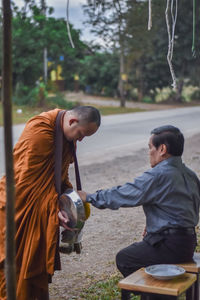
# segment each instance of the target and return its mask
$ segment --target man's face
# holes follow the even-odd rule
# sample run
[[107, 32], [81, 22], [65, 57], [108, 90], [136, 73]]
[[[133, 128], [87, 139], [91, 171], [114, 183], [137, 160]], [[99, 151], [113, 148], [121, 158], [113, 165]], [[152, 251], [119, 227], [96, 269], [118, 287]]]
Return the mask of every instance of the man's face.
[[149, 147], [149, 158], [150, 164], [152, 168], [154, 167], [164, 159], [163, 156], [163, 149], [162, 151], [163, 145], [160, 145], [157, 150], [153, 144], [152, 142], [153, 134], [150, 138], [148, 145]]
[[68, 126], [67, 130], [64, 130], [64, 134], [66, 138], [70, 141], [74, 140], [73, 141], [75, 142], [78, 141], [82, 141], [84, 137], [93, 135], [96, 131], [97, 131], [98, 127], [95, 122], [89, 123], [82, 123], [77, 120], [73, 120], [73, 122], [71, 123], [69, 123], [69, 128]]

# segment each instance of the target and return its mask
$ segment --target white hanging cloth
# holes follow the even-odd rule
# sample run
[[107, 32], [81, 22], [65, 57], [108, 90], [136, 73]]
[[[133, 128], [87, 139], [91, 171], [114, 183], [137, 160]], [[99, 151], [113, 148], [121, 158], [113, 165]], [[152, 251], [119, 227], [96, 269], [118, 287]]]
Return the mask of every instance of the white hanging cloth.
[[[174, 0], [167, 0], [167, 4], [165, 13], [166, 17], [167, 30], [168, 34], [168, 48], [167, 59], [170, 70], [173, 82], [172, 85], [175, 90], [177, 87], [177, 81], [173, 67], [172, 63], [173, 53], [174, 42], [175, 30], [176, 22], [177, 18], [177, 14], [178, 0], [175, 0], [175, 15], [174, 12]], [[170, 23], [169, 14], [169, 9], [171, 13], [171, 21]], [[170, 8], [170, 1], [171, 3], [171, 11]]]

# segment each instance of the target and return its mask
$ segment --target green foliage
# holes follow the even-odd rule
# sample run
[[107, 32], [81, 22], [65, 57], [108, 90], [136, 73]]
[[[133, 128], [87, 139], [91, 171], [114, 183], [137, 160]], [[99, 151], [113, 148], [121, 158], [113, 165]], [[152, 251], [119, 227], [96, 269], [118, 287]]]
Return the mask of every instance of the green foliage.
[[[101, 48], [91, 48], [80, 40], [81, 32], [70, 25], [71, 33], [75, 48], [71, 48], [66, 28], [66, 23], [64, 19], [55, 19], [49, 15], [53, 9], [47, 7], [48, 17], [44, 15], [42, 7], [34, 0], [25, 0], [21, 10], [13, 3], [12, 37], [13, 53], [13, 82], [15, 103], [34, 105], [43, 105], [37, 98], [38, 93], [36, 83], [43, 75], [44, 49], [47, 49], [48, 60], [52, 63], [48, 70], [48, 75], [61, 64], [66, 90], [74, 89], [74, 75], [79, 74], [79, 88], [98, 94], [109, 96], [116, 96], [120, 90], [120, 95], [124, 93], [127, 98], [141, 101], [146, 97], [153, 99], [156, 95], [156, 90], [171, 85], [172, 81], [170, 72], [166, 57], [168, 49], [168, 39], [165, 16], [165, 2], [158, 0], [152, 1], [152, 29], [147, 31], [148, 7], [148, 1], [133, 0], [105, 1], [98, 0], [94, 1], [88, 0], [85, 9], [88, 16], [88, 23], [93, 25], [92, 31], [105, 40], [110, 51], [106, 51]], [[196, 17], [196, 57], [192, 56], [191, 48], [192, 44], [192, 26], [193, 18], [191, 1], [182, 0], [178, 8], [178, 16], [175, 31], [175, 37], [173, 63], [179, 86], [176, 93], [172, 92], [170, 96], [171, 101], [189, 101], [189, 99], [199, 100], [198, 91], [194, 91], [190, 96], [183, 94], [186, 77], [188, 85], [200, 88], [200, 33], [200, 19]], [[128, 74], [128, 80], [122, 84], [120, 73]], [[200, 5], [197, 5], [196, 15], [200, 15]], [[2, 34], [2, 25], [0, 29], [0, 38]], [[0, 47], [0, 59], [3, 51]], [[2, 24], [2, 15], [0, 15], [0, 23]], [[44, 96], [44, 101], [48, 97]]]
[[37, 93], [37, 89], [35, 88], [31, 89], [31, 88], [20, 83], [18, 83], [16, 87], [16, 91], [13, 97], [13, 103], [17, 105], [30, 105], [31, 107], [36, 106]]
[[[148, 94], [152, 90], [156, 91], [156, 88], [162, 88], [168, 86], [172, 83], [172, 79], [166, 57], [168, 49], [168, 39], [165, 16], [165, 6], [163, 2], [159, 0], [152, 1], [152, 23], [153, 25], [151, 31], [147, 31], [147, 19], [143, 17], [148, 15], [148, 1], [128, 1], [129, 9], [127, 15], [127, 29], [129, 33], [130, 39], [128, 42], [129, 49], [128, 54], [129, 70], [133, 84], [139, 89], [141, 94]], [[175, 32], [173, 64], [176, 75], [180, 84], [177, 93], [172, 97], [172, 101], [184, 99], [181, 96], [183, 86], [181, 82], [183, 78], [188, 78], [191, 84], [196, 85], [200, 85], [199, 77], [200, 68], [199, 70], [200, 58], [199, 52], [200, 40], [199, 30], [200, 24], [200, 19], [196, 20], [196, 57], [192, 56], [191, 48], [192, 44], [192, 2], [185, 0], [183, 0], [178, 7], [178, 14]], [[197, 13], [200, 14], [200, 6], [197, 6]]]
[[27, 105], [34, 108], [35, 107], [39, 108], [38, 107], [48, 109], [60, 108], [67, 109], [71, 109], [77, 104], [66, 100], [63, 94], [58, 91], [52, 96], [48, 96], [47, 87], [43, 82], [39, 82], [37, 86], [33, 88], [30, 88], [26, 86], [20, 85], [19, 84], [13, 99], [13, 103], [16, 105], [20, 106]]
[[[84, 298], [82, 299], [93, 300], [115, 300], [120, 299], [120, 290], [117, 286], [118, 283], [120, 279], [119, 274], [110, 276], [110, 278], [106, 280], [97, 282], [92, 285], [86, 289], [84, 289], [80, 296]], [[140, 298], [141, 297], [132, 295], [131, 300], [139, 300]]]
[[[34, 89], [36, 82], [43, 77], [44, 53], [44, 47], [47, 51], [48, 59], [53, 63], [49, 69], [49, 74], [52, 69], [56, 69], [58, 64], [62, 66], [63, 74], [61, 74], [66, 81], [68, 89], [72, 85], [74, 74], [77, 70], [77, 68], [80, 64], [79, 60], [84, 56], [86, 45], [80, 41], [80, 31], [74, 29], [71, 25], [71, 34], [76, 48], [74, 49], [71, 47], [67, 33], [66, 24], [65, 19], [57, 19], [50, 17], [46, 17], [43, 13], [42, 8], [38, 6], [34, 0], [27, 0], [24, 6], [21, 10], [13, 4], [12, 38], [13, 52], [13, 81], [14, 93], [18, 85], [26, 86], [29, 89]], [[22, 102], [26, 102], [27, 99], [30, 99], [31, 94], [25, 94], [28, 98], [23, 100]], [[65, 59], [61, 59], [62, 56]], [[26, 92], [24, 88], [24, 93]]]
[[29, 105], [33, 107], [45, 107], [46, 105], [46, 100], [48, 96], [48, 93], [46, 89], [46, 85], [42, 82], [38, 82], [37, 86], [36, 86], [33, 88], [26, 86], [23, 85], [19, 83], [17, 85], [15, 94], [13, 98], [13, 102], [17, 105]]
[[[65, 80], [67, 85], [67, 89], [72, 89], [74, 82], [74, 74], [77, 73], [80, 65], [80, 60], [84, 57], [86, 50], [86, 46], [80, 39], [80, 31], [74, 29], [71, 25], [71, 33], [73, 41], [75, 45], [75, 48], [72, 48], [70, 44], [66, 29], [66, 23], [64, 19], [59, 19], [49, 18], [47, 21], [45, 31], [45, 35], [48, 36], [47, 46], [48, 52], [48, 56], [52, 64], [49, 69], [49, 73], [53, 68], [54, 70], [59, 63], [61, 65], [63, 70], [62, 75]], [[60, 56], [64, 56], [64, 61], [60, 61]]]
[[[199, 101], [200, 99], [200, 89], [197, 87], [191, 85], [187, 85], [185, 84], [182, 91], [182, 101], [186, 103], [189, 103], [194, 100], [195, 101]], [[155, 102], [170, 102], [170, 101], [176, 94], [174, 90], [173, 90], [169, 87], [165, 87], [161, 89], [157, 88], [155, 92], [156, 92], [155, 97]]]
[[88, 18], [87, 24], [88, 23], [92, 25], [92, 32], [101, 37], [108, 48], [115, 47], [120, 45], [124, 37], [125, 31], [125, 13], [127, 10], [127, 0], [109, 1], [111, 0], [95, 0], [95, 3], [89, 0], [87, 0], [87, 5], [83, 5], [85, 14], [87, 14]]
[[52, 96], [47, 99], [47, 106], [52, 109], [56, 108], [60, 108], [69, 110], [76, 106], [76, 103], [68, 101], [65, 100], [64, 96], [60, 93], [59, 92], [54, 96]]
[[148, 96], [144, 96], [142, 99], [142, 102], [147, 103], [153, 103], [152, 98]]
[[200, 89], [196, 89], [193, 93], [192, 92], [191, 99], [196, 101], [200, 101]]
[[167, 101], [170, 96], [172, 92], [171, 88], [169, 87], [165, 87], [161, 89], [157, 88], [156, 89], [155, 102], [160, 103], [158, 102], [163, 102]]
[[91, 55], [85, 56], [83, 60], [81, 60], [80, 75], [80, 82], [82, 86], [86, 87], [90, 87], [91, 93], [96, 94], [100, 94], [106, 96], [114, 96], [116, 93], [118, 81], [118, 77], [117, 75], [119, 72], [118, 53], [111, 53], [107, 52], [99, 53], [98, 52]]
[[43, 68], [42, 64], [43, 54], [42, 50], [44, 46], [44, 41], [41, 34], [40, 25], [37, 21], [34, 25], [35, 16], [30, 17], [21, 12], [15, 8], [14, 15], [12, 23], [13, 27], [12, 31], [13, 57], [13, 82], [15, 87], [17, 83], [22, 83], [26, 86], [33, 86], [38, 78], [42, 75], [42, 70]]
[[[171, 85], [172, 79], [167, 61], [168, 41], [168, 37], [165, 16], [165, 12], [166, 4], [159, 0], [152, 1], [152, 28], [149, 32], [147, 29], [148, 7], [148, 1], [131, 0], [121, 1], [116, 1], [120, 4], [116, 15], [115, 12], [117, 6], [116, 2], [109, 1], [96, 1], [96, 9], [91, 1], [88, 0], [88, 5], [84, 7], [89, 18], [88, 22], [93, 25], [93, 32], [110, 41], [110, 44], [120, 47], [124, 54], [125, 63], [125, 67], [130, 87], [138, 89], [138, 96], [142, 101], [143, 95], [152, 96], [151, 91]], [[199, 32], [200, 24], [200, 20], [196, 18], [196, 57], [192, 56], [191, 48], [192, 44], [192, 22], [193, 24], [192, 2], [188, 2], [187, 0], [183, 0], [178, 7], [178, 15], [175, 32], [174, 51], [173, 63], [175, 71], [179, 84], [177, 92], [172, 95], [172, 101], [182, 101], [183, 97], [181, 96], [183, 85], [182, 83], [184, 78], [189, 78], [191, 84], [200, 86], [199, 74], [200, 70], [199, 66], [200, 62], [199, 48], [200, 44], [200, 37]], [[196, 14], [200, 14], [200, 7], [198, 4]]]

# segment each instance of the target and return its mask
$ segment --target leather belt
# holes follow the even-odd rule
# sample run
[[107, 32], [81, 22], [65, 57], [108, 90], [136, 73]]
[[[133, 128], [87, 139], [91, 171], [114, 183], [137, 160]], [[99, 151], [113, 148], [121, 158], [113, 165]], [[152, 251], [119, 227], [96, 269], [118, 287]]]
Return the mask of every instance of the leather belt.
[[180, 228], [170, 228], [166, 229], [159, 233], [162, 234], [166, 235], [169, 234], [185, 235], [191, 235], [196, 233], [195, 230], [196, 229], [192, 227], [188, 228], [183, 228], [184, 227]]

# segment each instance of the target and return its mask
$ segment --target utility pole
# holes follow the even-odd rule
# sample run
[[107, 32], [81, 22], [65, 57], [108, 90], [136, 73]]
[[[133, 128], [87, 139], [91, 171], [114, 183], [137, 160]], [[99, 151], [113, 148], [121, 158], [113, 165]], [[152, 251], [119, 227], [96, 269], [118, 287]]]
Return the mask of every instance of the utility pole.
[[12, 103], [11, 99], [12, 95], [12, 57], [11, 34], [12, 36], [11, 27], [12, 20], [11, 5], [10, 0], [2, 0], [3, 14], [3, 67], [2, 76], [3, 80], [2, 85], [3, 112], [4, 126], [4, 134], [5, 156], [6, 182], [6, 248], [5, 271], [7, 299], [8, 300], [16, 300], [16, 278], [15, 255], [15, 189], [14, 182], [13, 159], [12, 129]]

